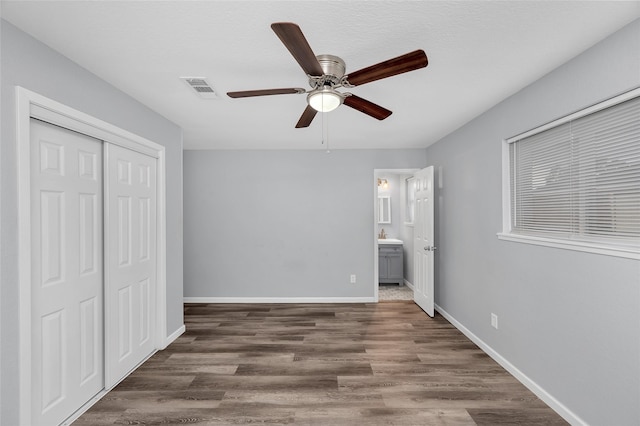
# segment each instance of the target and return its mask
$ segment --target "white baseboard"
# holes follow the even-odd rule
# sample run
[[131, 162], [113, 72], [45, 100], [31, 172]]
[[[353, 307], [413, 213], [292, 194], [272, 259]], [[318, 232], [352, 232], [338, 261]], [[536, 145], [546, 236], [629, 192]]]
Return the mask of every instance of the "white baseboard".
[[170, 335], [166, 337], [165, 341], [165, 345], [163, 349], [165, 348], [178, 338], [181, 335], [186, 331], [186, 327], [183, 323], [183, 325]]
[[240, 303], [259, 304], [282, 303], [374, 303], [375, 301], [374, 297], [302, 297], [280, 298], [266, 297], [262, 298], [258, 297], [184, 297], [183, 299], [184, 303]]
[[568, 422], [572, 425], [586, 426], [588, 424], [544, 389], [507, 360], [481, 339], [463, 325], [441, 307], [435, 304], [435, 310], [439, 313], [467, 337], [471, 340], [493, 359], [504, 368], [525, 386]]
[[404, 284], [412, 290], [415, 291], [415, 289], [412, 283], [411, 283], [405, 279], [404, 282]]

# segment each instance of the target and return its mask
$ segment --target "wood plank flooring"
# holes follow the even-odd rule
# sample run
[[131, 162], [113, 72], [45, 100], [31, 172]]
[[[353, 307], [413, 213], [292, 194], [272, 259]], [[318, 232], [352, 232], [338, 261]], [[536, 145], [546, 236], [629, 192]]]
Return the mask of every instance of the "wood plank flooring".
[[443, 318], [430, 318], [411, 302], [402, 301], [373, 304], [185, 304], [186, 332], [165, 350], [157, 353], [76, 421], [74, 425], [155, 424], [180, 424], [227, 425], [251, 423], [313, 425], [558, 425], [567, 423]]

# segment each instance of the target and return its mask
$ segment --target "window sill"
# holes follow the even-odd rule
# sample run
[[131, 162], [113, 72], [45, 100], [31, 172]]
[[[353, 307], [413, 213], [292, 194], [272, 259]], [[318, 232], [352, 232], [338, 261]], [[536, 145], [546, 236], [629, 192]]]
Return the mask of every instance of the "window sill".
[[640, 260], [640, 247], [629, 247], [617, 246], [594, 243], [565, 240], [558, 239], [501, 232], [497, 234], [498, 239], [506, 241], [538, 245], [557, 248], [598, 254], [633, 259]]

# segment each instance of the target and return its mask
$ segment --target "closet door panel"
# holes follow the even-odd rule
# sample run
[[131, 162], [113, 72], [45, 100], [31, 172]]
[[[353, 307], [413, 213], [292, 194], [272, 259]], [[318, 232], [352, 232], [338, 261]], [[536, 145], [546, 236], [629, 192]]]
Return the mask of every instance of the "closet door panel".
[[155, 350], [155, 344], [152, 337], [155, 333], [154, 323], [156, 302], [156, 242], [157, 228], [156, 159], [115, 145], [105, 144], [105, 157], [107, 205], [107, 216], [105, 224], [105, 237], [107, 241], [107, 287], [106, 292], [107, 312], [114, 317], [106, 320], [107, 350], [106, 381], [109, 388], [126, 375]]
[[103, 360], [103, 274], [102, 261], [103, 249], [102, 226], [102, 141], [32, 118], [30, 125], [31, 151], [31, 236], [32, 252], [31, 257], [32, 389], [32, 424], [59, 424], [99, 392], [104, 387]]

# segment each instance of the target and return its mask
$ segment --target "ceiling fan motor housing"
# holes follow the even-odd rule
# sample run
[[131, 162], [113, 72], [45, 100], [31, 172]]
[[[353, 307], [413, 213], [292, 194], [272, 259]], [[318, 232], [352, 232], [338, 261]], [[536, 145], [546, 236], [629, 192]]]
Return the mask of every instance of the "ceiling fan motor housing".
[[324, 55], [317, 55], [316, 57], [323, 71], [324, 75], [322, 76], [310, 76], [309, 84], [313, 88], [321, 88], [325, 86], [329, 86], [332, 87], [340, 84], [341, 80], [345, 73], [346, 68], [344, 60], [334, 55], [322, 54]]

